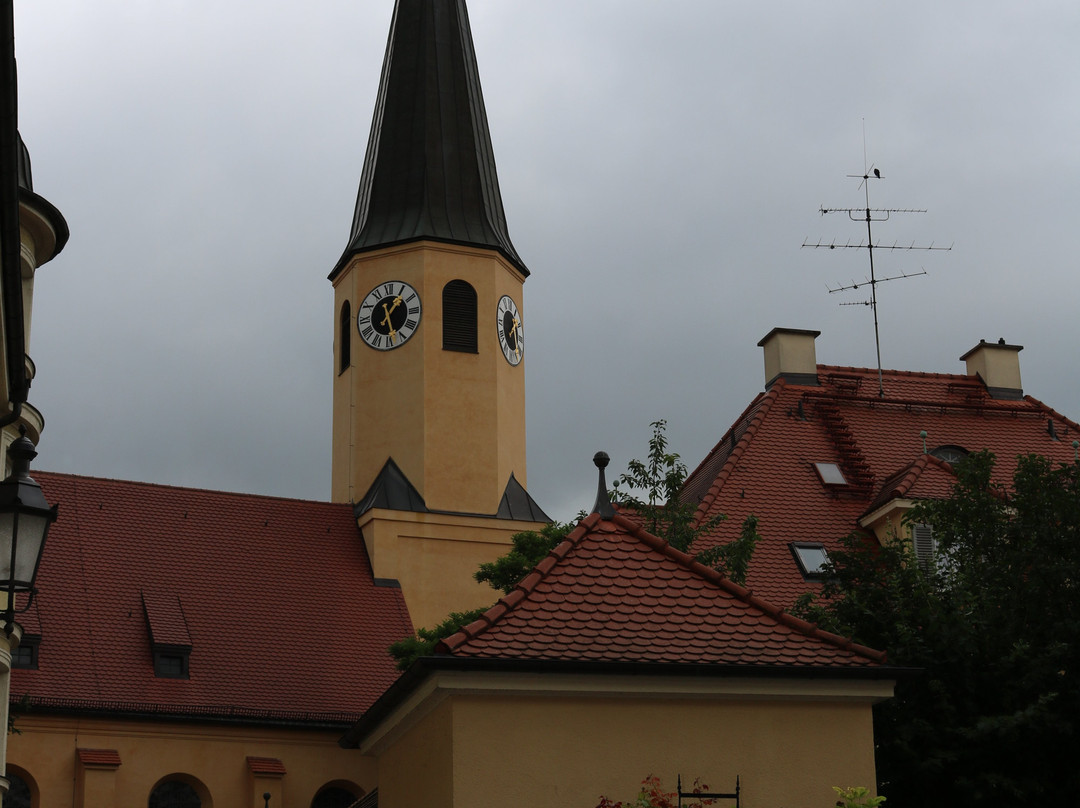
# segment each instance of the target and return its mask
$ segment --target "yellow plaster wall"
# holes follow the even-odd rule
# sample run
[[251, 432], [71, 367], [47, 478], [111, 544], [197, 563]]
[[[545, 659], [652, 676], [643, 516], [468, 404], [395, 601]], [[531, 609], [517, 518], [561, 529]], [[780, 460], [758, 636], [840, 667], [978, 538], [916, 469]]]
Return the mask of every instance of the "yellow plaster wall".
[[[8, 762], [34, 780], [40, 796], [38, 808], [110, 808], [145, 805], [152, 787], [168, 775], [184, 774], [206, 787], [210, 800], [203, 807], [262, 806], [261, 792], [271, 790], [274, 808], [307, 808], [321, 786], [333, 781], [346, 781], [366, 791], [376, 786], [376, 761], [355, 750], [343, 750], [336, 744], [342, 732], [117, 721], [23, 714], [15, 721], [20, 734], [10, 736]], [[122, 764], [114, 771], [91, 770], [81, 773], [76, 753], [76, 749], [117, 749]], [[246, 760], [248, 756], [281, 759], [288, 773], [270, 789], [262, 779], [252, 778]]]
[[[452, 708], [450, 701], [444, 701], [411, 730], [407, 732], [379, 758], [379, 806], [407, 806], [411, 808], [450, 808], [455, 804], [453, 797], [454, 763], [455, 756]], [[518, 802], [514, 800], [499, 807], [517, 806]], [[498, 743], [498, 735], [488, 741]]]
[[[353, 501], [363, 496], [388, 457], [392, 457], [432, 509], [493, 515], [511, 472], [522, 485], [526, 485], [524, 363], [511, 367], [502, 356], [496, 333], [496, 305], [503, 293], [511, 296], [523, 313], [522, 276], [496, 252], [422, 242], [359, 255], [335, 280], [335, 343], [340, 340], [339, 318], [342, 305], [348, 299], [354, 319], [360, 302], [379, 283], [394, 279], [411, 284], [420, 294], [423, 308], [420, 326], [407, 343], [391, 351], [375, 351], [363, 343], [353, 326], [350, 331], [352, 367], [337, 374], [341, 345], [335, 344], [334, 420], [333, 424], [332, 500]], [[442, 289], [454, 279], [466, 280], [476, 290], [478, 311], [478, 354], [442, 350]]]
[[[444, 765], [428, 773], [418, 766], [409, 789], [380, 789], [380, 808], [408, 808], [425, 803], [417, 797], [452, 790], [454, 808], [594, 806], [601, 795], [623, 800], [633, 799], [643, 778], [655, 773], [672, 792], [680, 773], [688, 784], [698, 777], [716, 791], [733, 791], [736, 775], [741, 776], [743, 808], [766, 808], [832, 805], [836, 798], [831, 786], [875, 785], [871, 703], [820, 700], [612, 698], [457, 695], [448, 700], [452, 714], [453, 775], [448, 775]], [[387, 770], [436, 737], [445, 739], [446, 701], [379, 756], [382, 781], [387, 782]]]
[[374, 509], [363, 516], [360, 525], [375, 577], [399, 580], [414, 627], [429, 627], [439, 622], [451, 611], [461, 611], [493, 605], [500, 595], [488, 585], [478, 583], [472, 578], [481, 563], [492, 561], [508, 552], [511, 535], [527, 530], [538, 530], [543, 524], [537, 523], [447, 514], [400, 512]]

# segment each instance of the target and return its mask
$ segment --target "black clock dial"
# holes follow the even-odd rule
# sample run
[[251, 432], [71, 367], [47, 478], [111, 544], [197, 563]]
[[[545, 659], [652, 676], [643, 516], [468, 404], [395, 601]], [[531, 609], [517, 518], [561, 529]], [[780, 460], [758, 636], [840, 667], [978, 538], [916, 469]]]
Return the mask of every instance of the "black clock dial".
[[500, 346], [506, 360], [512, 365], [518, 365], [523, 358], [524, 344], [524, 336], [522, 320], [516, 304], [509, 296], [503, 296], [499, 301], [497, 309], [497, 329]]
[[405, 343], [418, 328], [421, 317], [421, 302], [418, 293], [409, 284], [399, 281], [387, 281], [374, 288], [362, 301], [357, 316], [357, 325], [360, 335], [366, 344], [378, 350], [391, 350]]

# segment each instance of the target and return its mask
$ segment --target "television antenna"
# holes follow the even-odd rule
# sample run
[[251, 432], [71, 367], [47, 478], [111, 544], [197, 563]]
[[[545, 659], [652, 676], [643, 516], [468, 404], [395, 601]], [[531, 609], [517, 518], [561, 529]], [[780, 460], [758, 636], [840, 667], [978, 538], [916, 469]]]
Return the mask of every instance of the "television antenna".
[[875, 272], [874, 250], [925, 251], [952, 251], [952, 245], [945, 247], [936, 246], [933, 242], [929, 245], [903, 244], [895, 241], [892, 245], [873, 241], [872, 224], [889, 221], [892, 215], [926, 213], [926, 209], [894, 208], [871, 208], [869, 198], [869, 180], [879, 180], [883, 178], [879, 169], [872, 164], [866, 168], [864, 144], [864, 173], [846, 176], [860, 181], [859, 188], [864, 191], [865, 208], [834, 208], [820, 207], [820, 214], [847, 214], [852, 222], [866, 222], [866, 240], [857, 242], [815, 241], [804, 240], [802, 248], [829, 249], [866, 249], [869, 259], [869, 277], [861, 282], [854, 281], [833, 287], [827, 287], [830, 294], [854, 290], [869, 286], [870, 296], [868, 300], [845, 302], [839, 305], [865, 305], [871, 308], [873, 317], [879, 388], [878, 395], [884, 397], [877, 303], [877, 286], [888, 281], [910, 278], [928, 274], [924, 269], [914, 272], [902, 271], [898, 274], [879, 278]]

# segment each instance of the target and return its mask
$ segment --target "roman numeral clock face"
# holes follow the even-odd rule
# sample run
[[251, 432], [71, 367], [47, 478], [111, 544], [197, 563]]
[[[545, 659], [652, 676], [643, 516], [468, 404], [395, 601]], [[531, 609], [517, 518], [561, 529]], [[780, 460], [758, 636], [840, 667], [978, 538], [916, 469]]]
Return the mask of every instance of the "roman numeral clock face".
[[415, 289], [408, 284], [400, 281], [387, 281], [374, 288], [362, 301], [357, 316], [357, 326], [361, 337], [367, 345], [375, 349], [386, 351], [402, 346], [415, 332], [421, 320], [421, 300]]
[[518, 309], [514, 301], [508, 296], [502, 296], [498, 303], [497, 312], [497, 327], [500, 346], [506, 360], [512, 365], [516, 366], [522, 361], [524, 349], [524, 339], [523, 326]]

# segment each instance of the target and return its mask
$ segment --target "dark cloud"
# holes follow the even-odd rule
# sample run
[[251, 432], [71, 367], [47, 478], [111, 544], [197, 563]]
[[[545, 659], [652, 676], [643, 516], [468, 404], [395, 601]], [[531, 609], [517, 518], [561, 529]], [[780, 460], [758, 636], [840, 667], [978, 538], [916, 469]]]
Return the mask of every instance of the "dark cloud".
[[[859, 225], [817, 214], [818, 205], [859, 206], [864, 147], [885, 178], [872, 187], [874, 205], [929, 209], [880, 226], [881, 239], [956, 244], [953, 253], [882, 255], [884, 270], [929, 273], [881, 287], [882, 360], [890, 367], [958, 372], [960, 355], [982, 338], [1020, 342], [1025, 389], [1076, 418], [1080, 399], [1065, 362], [1080, 334], [1072, 303], [1072, 224], [1080, 192], [1077, 95], [1080, 69], [1072, 55], [1080, 10], [1045, 4], [762, 4], [472, 0], [470, 10], [511, 235], [533, 274], [526, 286], [530, 490], [551, 513], [565, 518], [593, 501], [593, 451], [608, 450], [616, 469], [644, 453], [649, 421], [667, 417], [673, 448], [694, 466], [763, 384], [758, 339], [775, 325], [821, 329], [819, 361], [866, 366], [875, 362], [869, 309], [840, 306], [825, 284], [864, 278], [865, 254], [800, 250], [804, 238], [859, 239]], [[31, 350], [40, 370], [31, 398], [48, 419], [40, 465], [66, 471], [317, 498], [328, 496], [332, 294], [325, 277], [347, 240], [392, 2], [255, 3], [251, 0], [170, 4], [20, 0], [16, 9], [21, 128], [34, 157], [35, 188], [65, 212], [73, 234], [67, 250], [39, 273]]]

